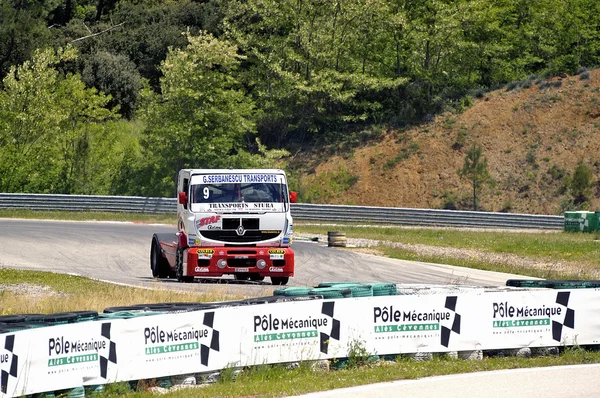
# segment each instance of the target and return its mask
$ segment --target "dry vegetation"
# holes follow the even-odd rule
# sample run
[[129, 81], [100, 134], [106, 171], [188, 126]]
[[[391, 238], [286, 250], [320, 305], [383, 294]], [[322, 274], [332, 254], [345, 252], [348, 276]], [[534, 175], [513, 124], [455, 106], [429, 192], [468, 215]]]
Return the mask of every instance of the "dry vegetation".
[[[532, 78], [474, 98], [474, 103], [462, 113], [444, 113], [430, 123], [406, 130], [388, 130], [378, 141], [345, 153], [325, 158], [300, 159], [302, 163], [311, 165], [301, 177], [301, 188], [316, 187], [327, 193], [328, 188], [332, 192], [315, 200], [324, 203], [423, 208], [443, 208], [452, 202], [460, 209], [469, 209], [471, 189], [467, 181], [461, 180], [456, 171], [462, 167], [467, 149], [474, 143], [481, 145], [488, 160], [490, 173], [496, 182], [495, 187], [483, 190], [480, 203], [484, 210], [519, 213], [562, 214], [561, 203], [570, 194], [564, 190], [565, 181], [573, 172], [578, 162], [582, 161], [593, 171], [595, 184], [600, 176], [600, 70], [593, 70], [579, 75], [558, 77], [547, 80]], [[337, 195], [331, 187], [333, 179], [343, 173], [349, 183]], [[600, 193], [596, 184], [592, 189], [589, 205], [591, 210], [600, 209]]]

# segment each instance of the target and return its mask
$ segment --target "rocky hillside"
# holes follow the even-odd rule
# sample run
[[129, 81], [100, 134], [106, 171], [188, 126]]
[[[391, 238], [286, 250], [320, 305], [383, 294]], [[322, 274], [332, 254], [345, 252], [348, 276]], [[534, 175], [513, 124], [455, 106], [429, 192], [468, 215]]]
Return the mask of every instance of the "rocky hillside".
[[314, 165], [301, 174], [300, 185], [303, 195], [314, 202], [345, 204], [422, 208], [450, 208], [469, 209], [472, 192], [469, 182], [460, 178], [457, 171], [462, 168], [466, 152], [474, 142], [481, 146], [496, 185], [485, 187], [480, 196], [481, 209], [489, 211], [505, 211], [516, 213], [561, 214], [561, 209], [571, 196], [566, 184], [580, 160], [593, 171], [593, 186], [589, 196], [589, 209], [600, 210], [600, 191], [597, 186], [600, 175], [600, 70], [594, 70], [574, 76], [555, 77], [548, 80], [536, 78], [512, 84], [503, 89], [479, 95], [463, 113], [447, 113], [439, 116], [429, 123], [410, 129], [385, 132], [380, 139], [348, 152], [325, 158], [321, 156], [301, 160], [305, 164]]

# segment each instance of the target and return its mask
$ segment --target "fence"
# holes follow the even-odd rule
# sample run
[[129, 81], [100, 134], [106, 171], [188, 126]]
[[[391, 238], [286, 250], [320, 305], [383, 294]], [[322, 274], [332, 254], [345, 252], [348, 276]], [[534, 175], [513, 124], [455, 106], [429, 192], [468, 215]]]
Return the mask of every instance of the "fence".
[[[564, 229], [564, 216], [518, 214], [506, 213], [422, 209], [361, 206], [306, 204], [292, 204], [292, 216], [299, 221], [338, 222], [353, 223], [403, 225], [410, 226], [437, 226], [489, 228]], [[171, 198], [71, 195], [0, 193], [0, 208], [11, 209], [117, 212], [148, 213], [164, 214], [176, 213], [176, 198]]]

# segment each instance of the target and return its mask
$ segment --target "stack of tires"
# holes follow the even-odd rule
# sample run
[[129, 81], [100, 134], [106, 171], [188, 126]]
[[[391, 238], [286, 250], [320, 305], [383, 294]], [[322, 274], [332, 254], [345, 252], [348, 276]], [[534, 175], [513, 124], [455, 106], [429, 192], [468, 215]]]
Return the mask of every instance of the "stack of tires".
[[286, 297], [295, 296], [320, 296], [326, 299], [348, 298], [397, 295], [397, 289], [396, 284], [384, 282], [367, 283], [353, 282], [324, 282], [314, 287], [291, 287], [275, 290], [273, 295]]
[[561, 289], [575, 289], [596, 288], [600, 287], [600, 280], [546, 280], [510, 279], [506, 281], [506, 286], [526, 288], [538, 288]]

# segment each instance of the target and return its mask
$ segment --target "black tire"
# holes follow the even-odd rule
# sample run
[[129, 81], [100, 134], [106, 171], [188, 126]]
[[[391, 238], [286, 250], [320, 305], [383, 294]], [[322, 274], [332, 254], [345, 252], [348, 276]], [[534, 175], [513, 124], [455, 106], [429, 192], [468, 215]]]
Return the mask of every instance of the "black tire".
[[272, 285], [285, 285], [288, 283], [289, 279], [289, 277], [273, 277], [272, 275], [271, 279]]
[[245, 281], [249, 279], [250, 278], [250, 274], [248, 273], [235, 273], [234, 275], [234, 279], [240, 281]]
[[152, 272], [153, 277], [158, 278], [167, 278], [170, 273], [170, 268], [167, 260], [163, 257], [161, 252], [160, 245], [156, 239], [153, 239], [152, 244], [150, 258], [150, 264]]
[[184, 276], [183, 273], [183, 249], [179, 248], [177, 248], [176, 261], [176, 275], [177, 279], [179, 282], [188, 283], [193, 282], [194, 278], [193, 276]]
[[250, 280], [253, 281], [262, 281], [264, 280], [264, 276], [259, 275], [261, 274], [252, 273], [251, 275], [250, 273]]

